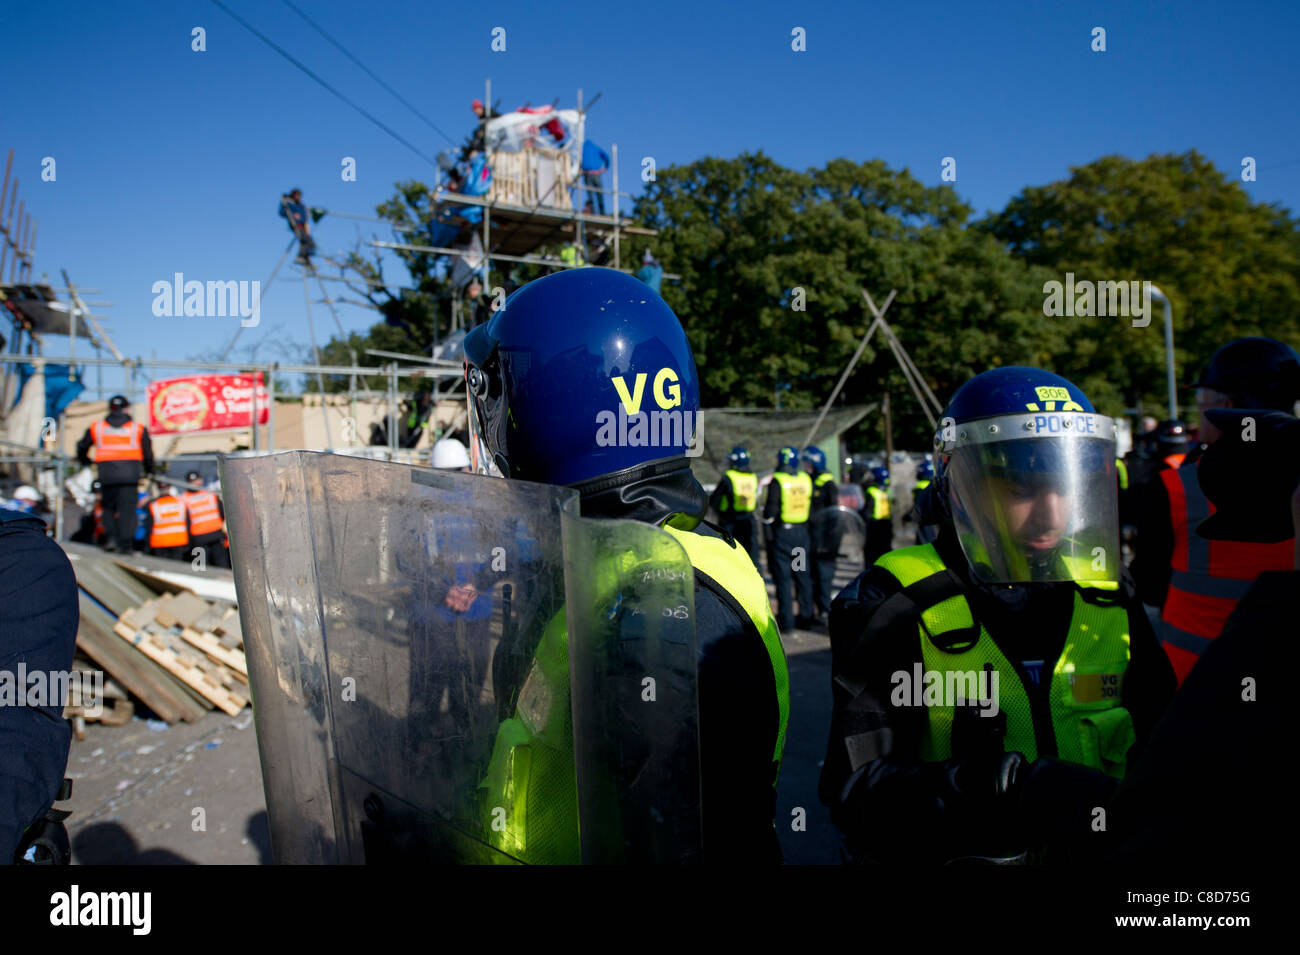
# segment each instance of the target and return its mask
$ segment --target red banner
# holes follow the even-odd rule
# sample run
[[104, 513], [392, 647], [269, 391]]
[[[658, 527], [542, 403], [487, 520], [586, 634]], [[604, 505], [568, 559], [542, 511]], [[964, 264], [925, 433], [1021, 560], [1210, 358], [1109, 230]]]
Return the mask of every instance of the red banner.
[[150, 435], [207, 432], [251, 427], [255, 403], [257, 409], [257, 424], [266, 424], [269, 419], [269, 400], [261, 371], [251, 375], [202, 375], [156, 381], [148, 385], [149, 429]]

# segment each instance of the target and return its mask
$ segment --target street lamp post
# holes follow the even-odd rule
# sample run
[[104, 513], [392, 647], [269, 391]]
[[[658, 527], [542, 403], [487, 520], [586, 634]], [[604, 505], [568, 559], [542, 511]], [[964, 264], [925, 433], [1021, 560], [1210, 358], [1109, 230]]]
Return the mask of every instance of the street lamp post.
[[1170, 420], [1178, 420], [1178, 411], [1174, 362], [1173, 331], [1172, 325], [1171, 304], [1168, 296], [1153, 284], [1147, 283], [1152, 298], [1163, 303], [1164, 313], [1164, 328], [1167, 374], [1168, 403]]

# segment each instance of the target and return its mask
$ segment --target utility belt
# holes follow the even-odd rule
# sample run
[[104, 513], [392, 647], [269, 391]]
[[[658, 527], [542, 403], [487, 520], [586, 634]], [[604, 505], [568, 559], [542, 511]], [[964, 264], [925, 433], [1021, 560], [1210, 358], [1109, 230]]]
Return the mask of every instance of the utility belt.
[[[17, 847], [13, 860], [14, 865], [69, 865], [71, 856], [70, 843], [64, 822], [72, 813], [51, 807], [25, 831]], [[54, 801], [63, 801], [69, 799], [72, 793], [72, 780], [64, 778]]]

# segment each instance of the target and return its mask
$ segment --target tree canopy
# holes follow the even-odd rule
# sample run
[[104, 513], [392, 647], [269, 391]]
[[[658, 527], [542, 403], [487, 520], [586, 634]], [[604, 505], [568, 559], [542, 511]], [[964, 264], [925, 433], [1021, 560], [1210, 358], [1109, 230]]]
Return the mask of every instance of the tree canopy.
[[[978, 221], [950, 185], [928, 185], [880, 160], [859, 163], [840, 158], [804, 172], [785, 168], [761, 152], [664, 168], [634, 203], [635, 218], [658, 236], [625, 240], [625, 261], [637, 261], [647, 245], [677, 281], [664, 281], [662, 293], [681, 319], [695, 352], [705, 406], [815, 408], [825, 402], [872, 319], [861, 293], [866, 288], [879, 307], [892, 288], [897, 294], [885, 316], [942, 402], [972, 375], [992, 367], [1023, 363], [1043, 367], [1073, 379], [1104, 413], [1116, 415], [1136, 406], [1164, 415], [1163, 314], [1153, 302], [1150, 325], [1138, 328], [1125, 317], [1068, 317], [1045, 314], [1046, 284], [1053, 281], [1151, 281], [1172, 301], [1179, 383], [1187, 383], [1217, 346], [1239, 335], [1259, 334], [1300, 341], [1300, 232], [1287, 209], [1252, 201], [1242, 186], [1195, 152], [1133, 160], [1112, 155], [1073, 169], [1066, 180], [1023, 189], [1003, 210]], [[417, 284], [393, 292], [384, 287], [381, 261], [353, 253], [348, 266], [370, 284], [358, 289], [386, 318], [365, 336], [351, 335], [350, 347], [427, 353], [434, 340], [450, 331], [450, 286], [436, 256], [398, 251]], [[892, 395], [895, 435], [903, 446], [926, 447], [930, 430], [883, 336], [873, 337], [837, 401], [857, 404]], [[428, 215], [428, 188], [406, 181], [378, 213], [399, 228], [413, 228]], [[323, 349], [327, 361], [347, 362], [349, 345], [335, 340]], [[880, 446], [878, 421], [861, 438]], [[541, 269], [511, 275], [524, 282]]]

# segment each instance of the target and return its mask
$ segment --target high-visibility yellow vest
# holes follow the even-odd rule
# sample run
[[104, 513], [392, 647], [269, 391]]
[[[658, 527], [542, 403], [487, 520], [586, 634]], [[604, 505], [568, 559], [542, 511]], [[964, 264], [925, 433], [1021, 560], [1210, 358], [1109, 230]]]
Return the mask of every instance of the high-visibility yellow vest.
[[[485, 780], [479, 786], [484, 814], [484, 841], [515, 858], [530, 864], [578, 864], [581, 853], [570, 703], [567, 627], [563, 608], [552, 617], [545, 629], [517, 701], [515, 714], [500, 725]], [[696, 573], [710, 578], [735, 599], [748, 616], [771, 661], [777, 697], [779, 723], [773, 758], [772, 784], [775, 789], [784, 750], [789, 708], [789, 681], [787, 663], [765, 585], [745, 550], [725, 541], [665, 526], [665, 530], [681, 544]], [[612, 589], [643, 560], [630, 550], [605, 570]]]
[[875, 486], [870, 486], [865, 489], [873, 500], [872, 520], [880, 520], [889, 519], [891, 515], [889, 496], [880, 488]]
[[931, 481], [930, 479], [917, 479], [914, 489], [914, 492], [922, 491], [930, 485]]
[[780, 522], [791, 524], [808, 522], [811, 508], [812, 484], [810, 476], [805, 472], [793, 475], [779, 471], [773, 475], [773, 479], [780, 487], [781, 499]]
[[[1113, 582], [1077, 583], [1070, 628], [1060, 656], [1042, 679], [1050, 679], [1049, 716], [1058, 757], [1095, 768], [1120, 779], [1126, 771], [1128, 749], [1136, 740], [1130, 713], [1121, 704], [1123, 680], [1130, 660], [1128, 612], [1116, 599], [1119, 586]], [[924, 669], [944, 675], [944, 703], [927, 707], [929, 719], [920, 757], [926, 761], [942, 761], [952, 757], [952, 729], [955, 710], [946, 695], [948, 685], [970, 688], [969, 675], [977, 675], [989, 664], [997, 674], [999, 708], [1007, 715], [1004, 751], [1021, 751], [1030, 761], [1038, 757], [1033, 713], [1020, 666], [1009, 661], [981, 623], [977, 626], [965, 597], [957, 594], [923, 610], [918, 631]], [[893, 550], [876, 561], [905, 587], [945, 571], [945, 565], [932, 544], [927, 544]], [[971, 631], [958, 642], [943, 637], [959, 630]], [[1084, 599], [1085, 588], [1097, 598]], [[976, 694], [963, 692], [963, 698], [972, 699]]]
[[729, 469], [724, 473], [730, 482], [733, 494], [730, 501], [725, 497], [720, 500], [719, 507], [724, 512], [731, 511], [735, 513], [749, 513], [755, 511], [757, 504], [758, 480], [756, 474]]
[[822, 471], [813, 480], [813, 486], [814, 492], [819, 494], [824, 486], [828, 483], [834, 483], [834, 476], [829, 472]]
[[1121, 490], [1127, 490], [1129, 486], [1128, 470], [1125, 462], [1120, 458], [1116, 458], [1116, 463], [1119, 482], [1119, 486]]

